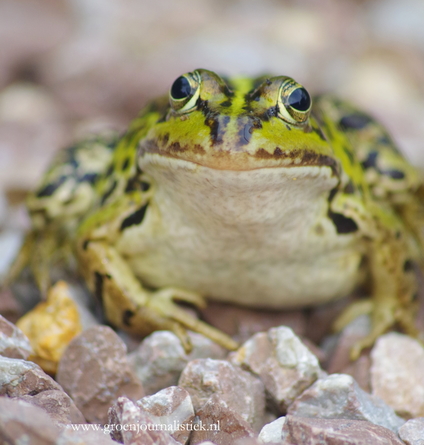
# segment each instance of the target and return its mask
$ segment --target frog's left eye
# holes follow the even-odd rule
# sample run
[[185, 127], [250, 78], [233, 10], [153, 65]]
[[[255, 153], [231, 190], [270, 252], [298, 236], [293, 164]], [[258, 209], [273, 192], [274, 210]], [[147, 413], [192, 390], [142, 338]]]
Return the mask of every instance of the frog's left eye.
[[301, 124], [307, 121], [312, 105], [311, 97], [305, 88], [290, 78], [286, 78], [283, 82], [280, 88], [278, 100], [279, 112], [280, 117], [286, 121], [293, 124]]
[[170, 104], [174, 111], [177, 111], [183, 113], [190, 111], [195, 107], [200, 91], [199, 84], [200, 86], [200, 77], [196, 70], [195, 72], [186, 74], [177, 78], [171, 87], [169, 95]]

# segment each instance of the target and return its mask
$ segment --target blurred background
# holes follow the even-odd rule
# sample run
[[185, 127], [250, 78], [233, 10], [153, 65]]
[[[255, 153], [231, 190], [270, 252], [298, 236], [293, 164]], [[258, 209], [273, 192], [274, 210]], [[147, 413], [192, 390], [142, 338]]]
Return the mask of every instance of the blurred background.
[[18, 244], [21, 230], [27, 223], [24, 211], [11, 205], [20, 201], [26, 190], [31, 189], [39, 178], [55, 151], [75, 139], [106, 128], [123, 129], [149, 99], [168, 90], [174, 79], [181, 74], [199, 67], [210, 69], [226, 75], [255, 75], [265, 73], [291, 75], [313, 93], [330, 91], [353, 101], [385, 123], [408, 158], [421, 169], [424, 165], [424, 0], [222, 0], [0, 0], [0, 253], [0, 273], [10, 251]]

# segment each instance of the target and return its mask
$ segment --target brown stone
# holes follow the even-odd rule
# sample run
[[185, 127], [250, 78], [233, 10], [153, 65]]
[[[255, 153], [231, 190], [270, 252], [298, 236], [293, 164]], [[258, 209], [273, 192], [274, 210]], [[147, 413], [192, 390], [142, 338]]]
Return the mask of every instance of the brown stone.
[[424, 445], [424, 417], [413, 419], [406, 422], [398, 431], [399, 437], [408, 445]]
[[[364, 337], [369, 333], [371, 326], [370, 318], [366, 315], [358, 317], [345, 327], [338, 337], [336, 345], [327, 364], [326, 369], [330, 375], [337, 372], [341, 372], [348, 367], [353, 371], [352, 362], [350, 358], [350, 352], [353, 346], [356, 342]], [[368, 354], [364, 350], [363, 355]]]
[[59, 363], [57, 377], [58, 381], [72, 398], [87, 420], [92, 423], [105, 423], [107, 419], [107, 412], [109, 407], [118, 396], [125, 395], [134, 400], [138, 399], [144, 395], [141, 383], [134, 374], [127, 362], [125, 345], [113, 330], [105, 326], [96, 326], [85, 331], [71, 342], [65, 351]]
[[361, 389], [351, 376], [343, 374], [333, 374], [318, 380], [309, 388], [300, 395], [288, 409], [288, 413], [292, 415], [310, 418], [342, 419], [365, 420], [392, 430], [396, 432], [399, 427], [404, 423], [404, 420], [396, 416], [392, 408], [385, 404], [382, 400], [367, 393]]
[[188, 440], [194, 416], [194, 411], [192, 402], [188, 391], [181, 387], [173, 386], [162, 390], [153, 395], [147, 396], [142, 398], [136, 402], [140, 409], [150, 415], [153, 422], [169, 426], [166, 430], [178, 443], [185, 444]]
[[149, 414], [126, 397], [119, 397], [109, 410], [109, 423], [107, 427], [111, 432], [111, 436], [114, 440], [122, 443], [125, 445], [182, 445], [171, 437], [169, 433], [161, 429], [161, 425], [156, 424]]
[[254, 437], [255, 434], [250, 425], [221, 398], [221, 395], [213, 394], [200, 410], [196, 412], [198, 421], [193, 423], [193, 431], [190, 437], [190, 445], [196, 445], [206, 441], [210, 441], [217, 444], [224, 445], [233, 445], [238, 439], [246, 437]]
[[287, 415], [282, 431], [283, 439], [281, 445], [387, 445], [403, 445], [401, 441], [397, 438], [396, 434], [385, 428], [366, 421], [356, 420], [329, 419], [306, 418]]
[[255, 429], [259, 429], [263, 423], [265, 404], [264, 387], [261, 381], [248, 372], [241, 369], [237, 366], [223, 360], [203, 359], [197, 359], [188, 363], [181, 375], [179, 385], [187, 390], [191, 397], [195, 411], [201, 408], [208, 399], [214, 394], [218, 394], [225, 403], [245, 421]]
[[28, 339], [21, 330], [0, 315], [0, 355], [11, 358], [22, 359], [26, 360], [32, 352], [32, 349]]
[[264, 384], [269, 398], [275, 407], [284, 414], [293, 400], [314, 382], [322, 372], [317, 359], [293, 332], [288, 327], [271, 328], [267, 333], [257, 333], [241, 347], [231, 358], [232, 362], [249, 370], [258, 375]]
[[60, 435], [60, 429], [52, 422], [50, 417], [40, 408], [29, 404], [23, 401], [0, 396], [0, 444], [17, 444], [52, 445], [56, 444]]
[[46, 411], [55, 423], [59, 425], [70, 424], [77, 424], [86, 422], [84, 417], [80, 411], [75, 405], [71, 398], [63, 391], [53, 390], [47, 390], [34, 395], [28, 395], [20, 397], [20, 400], [22, 400], [39, 407]]
[[371, 352], [371, 379], [372, 393], [379, 397], [396, 410], [396, 412], [405, 417], [420, 417], [424, 416], [424, 348], [418, 341], [407, 336], [393, 332], [380, 337]]

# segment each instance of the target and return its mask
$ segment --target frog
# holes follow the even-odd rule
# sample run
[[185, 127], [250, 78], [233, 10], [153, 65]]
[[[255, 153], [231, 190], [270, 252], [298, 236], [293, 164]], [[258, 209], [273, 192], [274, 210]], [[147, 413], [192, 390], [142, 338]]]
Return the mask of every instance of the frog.
[[26, 199], [32, 224], [9, 275], [12, 281], [28, 264], [43, 294], [51, 287], [50, 267], [69, 255], [75, 258], [82, 276], [112, 326], [143, 336], [157, 330], [172, 330], [188, 351], [191, 346], [187, 330], [198, 332], [232, 351], [239, 346], [232, 338], [189, 313], [178, 303], [187, 303], [203, 309], [206, 299], [261, 309], [278, 310], [316, 306], [342, 298], [365, 282], [368, 296], [351, 304], [334, 323], [338, 331], [362, 313], [371, 316], [370, 333], [355, 344], [350, 355], [356, 359], [364, 348], [371, 347], [379, 336], [396, 325], [412, 337], [420, 336], [415, 324], [417, 285], [414, 264], [423, 264], [424, 218], [423, 181], [418, 170], [406, 160], [383, 125], [352, 104], [329, 94], [311, 96], [306, 88], [289, 76], [225, 77], [203, 68], [178, 76], [166, 94], [150, 102], [131, 123], [123, 135], [109, 134], [92, 137], [59, 152], [36, 190]]

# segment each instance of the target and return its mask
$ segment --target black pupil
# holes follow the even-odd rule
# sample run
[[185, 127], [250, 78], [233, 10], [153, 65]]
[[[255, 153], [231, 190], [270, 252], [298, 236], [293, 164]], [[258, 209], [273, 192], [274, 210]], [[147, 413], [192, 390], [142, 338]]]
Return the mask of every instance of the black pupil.
[[172, 98], [177, 99], [183, 99], [188, 97], [191, 93], [191, 87], [189, 82], [183, 75], [175, 80], [171, 88], [171, 94]]
[[288, 98], [288, 104], [293, 108], [296, 110], [301, 111], [307, 111], [309, 108], [311, 104], [311, 99], [308, 92], [303, 87], [295, 89]]

